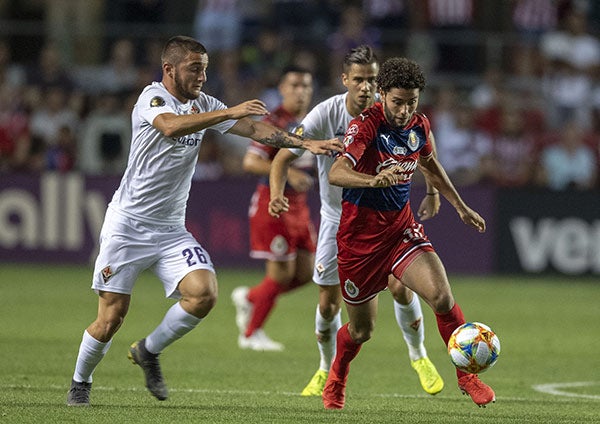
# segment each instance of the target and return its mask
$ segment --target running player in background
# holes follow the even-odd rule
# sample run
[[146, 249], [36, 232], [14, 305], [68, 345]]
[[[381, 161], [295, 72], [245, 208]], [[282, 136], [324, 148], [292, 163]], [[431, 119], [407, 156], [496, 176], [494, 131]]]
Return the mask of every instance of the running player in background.
[[[306, 155], [287, 171], [288, 184], [284, 192], [290, 203], [290, 211], [284, 218], [278, 219], [269, 215], [268, 208], [270, 197], [268, 179], [272, 159], [279, 149], [252, 141], [243, 160], [244, 170], [260, 177], [251, 201], [249, 212], [250, 234], [250, 254], [252, 258], [265, 260], [265, 275], [260, 284], [250, 288], [243, 286], [236, 288], [232, 293], [232, 299], [236, 309], [236, 322], [240, 332], [238, 343], [240, 348], [261, 351], [282, 351], [284, 346], [268, 337], [264, 331], [263, 327], [280, 294], [293, 290], [305, 284], [311, 280], [314, 257], [316, 234], [310, 215], [307, 199], [307, 191], [313, 187], [314, 155]], [[294, 131], [308, 111], [312, 100], [313, 88], [312, 74], [307, 70], [297, 67], [288, 67], [283, 70], [278, 87], [281, 98], [281, 104], [263, 120], [279, 128]]]
[[[351, 361], [355, 358], [363, 344], [371, 338], [376, 318], [379, 292], [389, 287], [393, 295], [396, 288], [387, 284], [390, 273], [427, 302], [435, 313], [439, 331], [446, 346], [453, 330], [465, 322], [462, 311], [455, 301], [443, 266], [423, 230], [423, 225], [415, 221], [409, 202], [411, 179], [418, 166], [430, 181], [454, 207], [463, 222], [481, 232], [485, 231], [485, 220], [464, 203], [435, 156], [432, 144], [433, 136], [428, 118], [416, 112], [420, 94], [425, 86], [425, 79], [419, 65], [405, 58], [392, 58], [383, 63], [376, 81], [382, 101], [364, 111], [350, 123], [344, 139], [345, 152], [336, 158], [329, 172], [329, 183], [343, 188], [342, 214], [337, 236], [338, 252], [338, 269], [342, 294], [350, 321], [337, 332], [337, 350], [322, 396], [325, 409], [340, 409], [344, 407], [346, 385]], [[459, 388], [479, 406], [485, 405], [495, 400], [495, 393], [475, 375], [456, 370]]]
[[[341, 305], [342, 301], [337, 266], [337, 252], [336, 237], [341, 215], [342, 188], [328, 184], [328, 173], [335, 158], [326, 156], [317, 156], [321, 209], [321, 218], [313, 279], [319, 288], [319, 300], [315, 317], [315, 330], [320, 357], [319, 368], [302, 392], [303, 396], [321, 396], [336, 348], [336, 334], [341, 326]], [[376, 91], [375, 80], [379, 69], [378, 60], [369, 46], [361, 46], [349, 51], [343, 62], [342, 82], [348, 92], [329, 98], [312, 109], [302, 123], [302, 129], [306, 136], [343, 137], [350, 121], [374, 103]], [[443, 381], [427, 354], [424, 344], [424, 327], [421, 307], [418, 297], [390, 276], [390, 285], [393, 289], [395, 315], [408, 347], [411, 364], [417, 373], [423, 389], [430, 394], [435, 394], [443, 390]], [[275, 157], [271, 168], [270, 181], [271, 191], [270, 214], [284, 218], [291, 206], [284, 189], [290, 164], [304, 152], [297, 149], [281, 149]], [[420, 218], [424, 220], [436, 215], [440, 205], [438, 192], [428, 183], [427, 188], [428, 195], [422, 201], [418, 211]]]
[[159, 400], [166, 400], [168, 394], [159, 363], [159, 355], [166, 347], [192, 330], [212, 310], [217, 298], [217, 281], [210, 256], [186, 229], [184, 223], [190, 186], [203, 136], [207, 128], [247, 137], [277, 147], [302, 147], [319, 154], [343, 150], [339, 139], [320, 141], [303, 139], [266, 123], [253, 120], [251, 116], [267, 115], [264, 103], [258, 100], [250, 100], [230, 108], [217, 99], [200, 92], [207, 76], [208, 56], [204, 46], [190, 37], [176, 36], [165, 43], [161, 58], [163, 74], [161, 82], [154, 82], [143, 90], [132, 112], [132, 139], [127, 168], [107, 210], [100, 236], [100, 248], [94, 268], [92, 287], [98, 294], [97, 318], [84, 331], [67, 400], [68, 406], [88, 406], [94, 370], [106, 354], [127, 313], [134, 284], [141, 271], [151, 268], [163, 284], [166, 296], [178, 300], [167, 312], [162, 321], [148, 336], [134, 343], [129, 350], [129, 358], [143, 369], [147, 389]]

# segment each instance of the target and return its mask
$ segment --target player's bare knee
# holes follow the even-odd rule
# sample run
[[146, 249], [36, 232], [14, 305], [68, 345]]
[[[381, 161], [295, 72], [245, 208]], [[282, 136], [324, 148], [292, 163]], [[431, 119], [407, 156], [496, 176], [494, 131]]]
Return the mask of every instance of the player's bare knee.
[[360, 344], [367, 342], [372, 336], [374, 330], [374, 326], [356, 327], [348, 326], [348, 330], [352, 339], [355, 343]]
[[454, 299], [451, 293], [447, 292], [440, 292], [428, 300], [428, 301], [435, 313], [444, 313], [449, 311], [453, 307], [454, 303]]
[[325, 320], [329, 321], [333, 320], [340, 310], [340, 306], [338, 303], [332, 302], [327, 302], [323, 303], [319, 303], [319, 311], [321, 315]]
[[124, 316], [113, 316], [115, 317], [104, 318], [98, 317], [92, 324], [88, 329], [88, 333], [95, 339], [103, 343], [108, 342], [114, 335], [118, 330], [122, 324], [124, 320]]
[[218, 297], [216, 292], [211, 291], [207, 291], [196, 295], [189, 295], [182, 298], [182, 306], [184, 310], [193, 315], [199, 318], [203, 318], [212, 310], [216, 303]]

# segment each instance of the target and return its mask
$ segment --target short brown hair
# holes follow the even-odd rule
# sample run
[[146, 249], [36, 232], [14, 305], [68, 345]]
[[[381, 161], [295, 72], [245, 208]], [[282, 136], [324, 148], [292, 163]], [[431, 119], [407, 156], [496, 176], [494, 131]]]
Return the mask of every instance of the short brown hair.
[[193, 38], [187, 36], [179, 35], [171, 38], [166, 42], [161, 55], [161, 59], [162, 63], [169, 63], [176, 66], [179, 63], [186, 57], [189, 52], [204, 54], [208, 53], [207, 52], [206, 48], [199, 42]]

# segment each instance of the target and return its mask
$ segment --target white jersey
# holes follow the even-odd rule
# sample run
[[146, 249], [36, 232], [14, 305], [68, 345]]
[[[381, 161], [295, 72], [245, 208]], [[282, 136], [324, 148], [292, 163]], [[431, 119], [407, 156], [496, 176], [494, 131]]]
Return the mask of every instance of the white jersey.
[[[330, 97], [313, 108], [303, 120], [301, 124], [304, 129], [303, 136], [308, 139], [330, 139], [336, 137], [342, 140], [349, 124], [353, 118], [346, 109], [346, 93]], [[320, 211], [322, 219], [326, 219], [339, 224], [341, 214], [342, 188], [329, 184], [328, 175], [334, 161], [333, 157], [325, 155], [316, 155], [317, 161], [321, 207]], [[301, 149], [289, 149], [299, 157], [305, 152]]]
[[[118, 188], [114, 194], [109, 207], [126, 216], [144, 222], [159, 225], [184, 225], [188, 197], [201, 143], [205, 130], [177, 138], [166, 137], [151, 124], [157, 116], [164, 113], [173, 113], [179, 115], [208, 112], [225, 109], [226, 105], [217, 99], [201, 92], [198, 98], [182, 103], [170, 94], [162, 83], [154, 82], [142, 91], [132, 111], [132, 138], [127, 167]], [[209, 127], [223, 133], [230, 129], [237, 121], [228, 120]]]

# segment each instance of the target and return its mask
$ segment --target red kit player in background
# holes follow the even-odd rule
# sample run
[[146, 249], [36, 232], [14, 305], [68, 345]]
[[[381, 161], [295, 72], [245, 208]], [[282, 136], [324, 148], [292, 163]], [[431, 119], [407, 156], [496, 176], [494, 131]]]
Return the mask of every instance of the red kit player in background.
[[[481, 232], [485, 231], [485, 221], [478, 213], [469, 208], [461, 198], [433, 153], [432, 144], [433, 136], [428, 118], [416, 112], [420, 94], [425, 86], [425, 79], [419, 64], [403, 58], [391, 58], [383, 64], [377, 77], [377, 83], [382, 101], [365, 110], [351, 122], [346, 132], [344, 142], [346, 149], [335, 161], [329, 173], [330, 184], [343, 187], [342, 216], [337, 236], [338, 252], [338, 269], [343, 298], [345, 302], [349, 320], [337, 333], [337, 351], [322, 395], [325, 409], [340, 409], [344, 407], [346, 385], [350, 363], [373, 333], [378, 301], [378, 293], [388, 287], [388, 274], [392, 274], [404, 285], [412, 290], [428, 303], [435, 313], [439, 331], [446, 345], [453, 330], [466, 321], [461, 310], [455, 301], [443, 266], [423, 229], [423, 225], [415, 221], [409, 202], [412, 175], [418, 166], [424, 172], [430, 182], [452, 204], [463, 222]], [[475, 375], [457, 370], [458, 385], [479, 407], [495, 400], [495, 392]]]
[[[279, 149], [251, 142], [244, 158], [244, 169], [248, 172], [261, 176], [252, 198], [249, 212], [250, 224], [250, 257], [265, 260], [266, 273], [262, 282], [252, 288], [238, 287], [232, 293], [232, 299], [236, 309], [236, 322], [240, 332], [238, 343], [240, 348], [261, 351], [283, 351], [283, 345], [270, 339], [263, 330], [263, 326], [275, 304], [278, 296], [301, 286], [311, 281], [316, 245], [316, 232], [310, 218], [306, 192], [314, 186], [314, 155], [305, 155], [288, 169], [288, 185], [285, 192], [290, 201], [290, 212], [280, 219], [272, 217], [268, 212], [270, 193], [268, 181], [272, 160]], [[292, 132], [307, 114], [312, 100], [313, 82], [311, 73], [306, 69], [290, 66], [283, 70], [278, 87], [282, 100], [281, 105], [268, 115], [264, 120], [275, 126]]]

